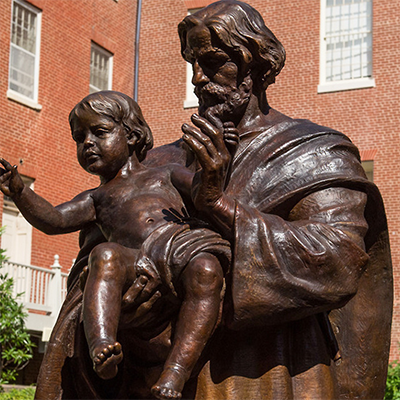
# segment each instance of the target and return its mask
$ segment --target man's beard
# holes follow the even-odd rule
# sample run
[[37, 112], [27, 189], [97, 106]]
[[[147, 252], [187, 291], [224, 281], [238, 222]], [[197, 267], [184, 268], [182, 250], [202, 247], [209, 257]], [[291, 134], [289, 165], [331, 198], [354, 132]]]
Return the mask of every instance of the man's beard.
[[199, 100], [199, 114], [204, 117], [206, 114], [210, 113], [219, 119], [223, 122], [240, 120], [243, 115], [250, 98], [249, 84], [248, 79], [245, 78], [239, 87], [231, 88], [225, 87], [215, 83], [211, 82], [201, 87], [195, 87], [195, 93]]

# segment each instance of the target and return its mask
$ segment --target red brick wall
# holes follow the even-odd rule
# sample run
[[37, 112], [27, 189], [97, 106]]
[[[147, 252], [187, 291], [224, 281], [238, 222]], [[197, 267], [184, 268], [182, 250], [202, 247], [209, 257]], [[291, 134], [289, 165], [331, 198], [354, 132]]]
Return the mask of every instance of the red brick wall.
[[[40, 51], [39, 102], [43, 107], [41, 111], [37, 111], [7, 99], [11, 12], [11, 0], [0, 1], [0, 106], [0, 155], [13, 163], [24, 162], [19, 167], [20, 172], [35, 179], [35, 191], [47, 199], [53, 204], [58, 204], [67, 200], [84, 190], [97, 185], [98, 180], [81, 169], [76, 159], [75, 146], [69, 131], [68, 115], [73, 106], [89, 93], [90, 61], [91, 39], [114, 54], [113, 73], [113, 89], [133, 95], [133, 70], [136, 9], [136, 2], [124, 0], [117, 2], [113, 0], [33, 0], [29, 2], [42, 10], [41, 46]], [[32, 241], [32, 265], [49, 266], [53, 263], [53, 254], [60, 254], [60, 262], [63, 267], [69, 268], [78, 251], [77, 234], [73, 234], [49, 237], [34, 229]]]
[[[287, 62], [276, 83], [268, 91], [268, 98], [271, 106], [293, 117], [306, 118], [341, 131], [348, 135], [366, 156], [374, 153], [374, 180], [382, 192], [388, 216], [395, 277], [400, 275], [400, 201], [399, 194], [400, 166], [400, 143], [397, 130], [400, 125], [400, 113], [398, 104], [400, 99], [400, 65], [398, 58], [400, 51], [400, 27], [396, 2], [392, 1], [384, 2], [374, 1], [373, 16], [373, 73], [376, 83], [374, 88], [319, 94], [317, 88], [319, 81], [320, 1], [306, 0], [299, 1], [285, 0], [276, 1], [248, 0], [263, 16], [267, 25], [283, 43], [287, 52]], [[147, 0], [143, 5], [142, 34], [140, 49], [140, 67], [139, 102], [153, 131], [157, 145], [181, 137], [180, 125], [184, 122], [188, 122], [195, 109], [184, 109], [186, 64], [180, 57], [180, 45], [176, 26], [187, 13], [188, 8], [196, 8], [211, 3], [206, 0], [165, 0], [161, 3], [155, 0]], [[400, 283], [396, 278], [395, 287], [395, 314], [393, 326], [392, 358], [398, 358], [398, 343], [400, 339]]]

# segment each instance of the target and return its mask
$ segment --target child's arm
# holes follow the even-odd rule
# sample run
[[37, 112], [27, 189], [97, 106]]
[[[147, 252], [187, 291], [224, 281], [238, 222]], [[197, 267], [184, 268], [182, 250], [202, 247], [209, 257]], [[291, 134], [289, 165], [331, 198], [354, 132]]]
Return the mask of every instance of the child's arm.
[[178, 190], [184, 200], [184, 201], [191, 200], [191, 192], [194, 174], [187, 168], [179, 164], [170, 164], [171, 174], [171, 179], [172, 183]]
[[55, 207], [27, 187], [23, 182], [17, 170], [17, 167], [0, 158], [0, 162], [4, 168], [0, 168], [0, 190], [6, 195], [12, 198], [14, 202], [23, 215], [31, 225], [47, 234], [59, 234], [72, 232], [82, 229], [86, 224], [95, 220], [96, 215], [93, 200], [91, 196], [91, 191], [84, 192], [77, 196], [72, 200]]

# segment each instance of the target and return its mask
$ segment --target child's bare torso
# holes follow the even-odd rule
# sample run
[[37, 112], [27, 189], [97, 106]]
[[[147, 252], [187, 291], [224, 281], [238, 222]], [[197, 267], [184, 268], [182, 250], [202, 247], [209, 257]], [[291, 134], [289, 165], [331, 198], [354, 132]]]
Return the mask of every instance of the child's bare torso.
[[96, 221], [108, 241], [115, 242], [130, 248], [139, 248], [147, 237], [158, 227], [167, 223], [171, 208], [180, 212], [184, 206], [181, 196], [172, 183], [170, 171], [164, 169], [146, 168], [137, 172], [129, 173], [125, 176], [118, 176], [96, 189], [92, 192], [96, 213]]

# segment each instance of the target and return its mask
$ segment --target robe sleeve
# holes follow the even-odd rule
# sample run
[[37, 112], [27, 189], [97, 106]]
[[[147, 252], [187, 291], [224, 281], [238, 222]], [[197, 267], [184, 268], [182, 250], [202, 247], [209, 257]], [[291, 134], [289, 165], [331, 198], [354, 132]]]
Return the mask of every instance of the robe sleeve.
[[238, 202], [236, 206], [235, 223], [234, 261], [230, 278], [231, 290], [228, 296], [228, 325], [233, 329], [240, 329], [244, 327], [277, 324], [340, 307], [346, 304], [356, 293], [359, 280], [368, 261], [368, 257], [364, 247], [364, 237], [369, 227], [363, 215], [368, 195], [364, 193], [344, 188], [328, 188], [309, 195], [300, 201], [291, 211], [288, 218], [284, 219], [276, 215], [264, 213], [250, 206]]

